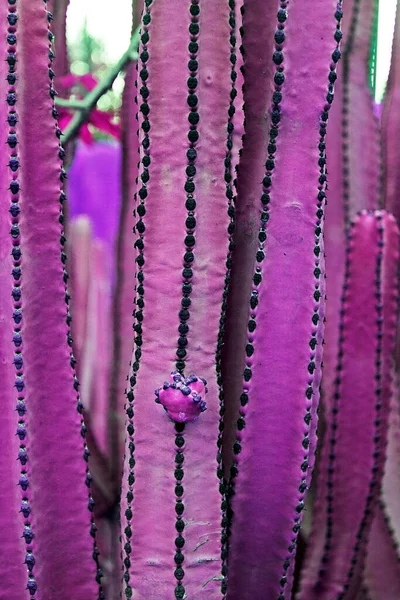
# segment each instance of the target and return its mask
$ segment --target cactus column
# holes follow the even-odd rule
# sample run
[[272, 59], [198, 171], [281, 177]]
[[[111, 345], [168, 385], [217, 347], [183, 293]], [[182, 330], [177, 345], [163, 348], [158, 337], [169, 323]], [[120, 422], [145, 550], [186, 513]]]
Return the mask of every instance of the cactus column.
[[[339, 57], [341, 4], [318, 0], [311, 4], [306, 14], [301, 3], [278, 2], [274, 34], [260, 41], [263, 48], [271, 46], [271, 60], [274, 66], [272, 95], [264, 88], [270, 102], [271, 120], [267, 152], [262, 159], [265, 163], [263, 184], [259, 189], [259, 227], [249, 313], [245, 363], [237, 439], [234, 445], [235, 460], [232, 472], [232, 522], [228, 566], [228, 600], [263, 600], [267, 598], [289, 599], [297, 539], [305, 498], [312, 471], [316, 441], [316, 411], [319, 397], [324, 311], [324, 258], [322, 234], [326, 178], [325, 135], [336, 75], [335, 70]], [[244, 55], [246, 59], [246, 12], [265, 2], [244, 1]], [[306, 25], [312, 17], [313, 28]]]
[[[61, 246], [64, 242], [59, 199], [63, 200], [61, 159], [63, 154], [55, 119], [57, 115], [54, 105], [52, 33], [49, 28], [51, 17], [43, 0], [9, 0], [1, 9], [2, 59], [3, 103], [1, 131], [9, 154], [7, 170], [1, 174], [2, 188], [9, 188], [4, 197], [1, 236], [2, 279], [0, 307], [2, 312], [1, 355], [3, 383], [1, 439], [9, 443], [5, 455], [12, 466], [2, 470], [2, 488], [9, 495], [5, 504], [2, 495], [1, 517], [8, 520], [3, 529], [1, 551], [6, 553], [0, 563], [13, 565], [2, 576], [2, 591], [9, 597], [48, 600], [58, 594], [64, 594], [77, 600], [93, 600], [103, 597], [96, 562], [95, 525], [92, 518], [93, 502], [89, 491], [90, 475], [85, 460], [87, 453], [82, 407], [77, 392], [78, 382], [70, 365], [71, 357], [68, 308], [65, 301], [67, 274], [62, 263], [66, 258]], [[4, 237], [5, 223], [9, 229], [8, 241]], [[9, 272], [9, 283], [4, 281], [5, 272]], [[11, 393], [14, 398], [14, 406], [10, 405]]]
[[[222, 475], [219, 432], [220, 422], [220, 380], [216, 372], [216, 358], [227, 270], [231, 216], [231, 145], [235, 73], [234, 2], [226, 0], [216, 3], [211, 0], [146, 0], [142, 22], [138, 90], [141, 162], [136, 213], [137, 276], [135, 322], [136, 336], [127, 406], [127, 437], [122, 502], [125, 596], [149, 599], [190, 597], [211, 600], [221, 598], [221, 507]], [[204, 386], [199, 376], [208, 380], [207, 410], [195, 421], [186, 423], [195, 412], [204, 409]], [[155, 402], [154, 391], [165, 383], [158, 397], [177, 423], [175, 427], [166, 413]], [[173, 380], [169, 374], [176, 369], [187, 376], [194, 372], [197, 376], [183, 384], [178, 373]]]

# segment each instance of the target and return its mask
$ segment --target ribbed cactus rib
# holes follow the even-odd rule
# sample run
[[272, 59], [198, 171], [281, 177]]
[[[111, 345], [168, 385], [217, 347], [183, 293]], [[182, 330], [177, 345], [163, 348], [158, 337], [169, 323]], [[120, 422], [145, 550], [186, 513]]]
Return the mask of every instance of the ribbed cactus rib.
[[343, 59], [338, 66], [338, 79], [335, 89], [335, 99], [330, 116], [329, 128], [326, 136], [328, 184], [325, 233], [324, 233], [326, 257], [327, 293], [326, 320], [322, 393], [325, 409], [328, 410], [328, 403], [332, 395], [339, 330], [340, 296], [344, 275], [346, 237], [345, 233], [352, 218], [361, 209], [378, 209], [378, 193], [380, 158], [377, 120], [373, 114], [373, 101], [368, 81], [369, 67], [369, 54], [376, 3], [372, 0], [346, 0], [342, 43]]
[[[171, 597], [221, 598], [221, 499], [217, 469], [219, 459], [217, 446], [220, 416], [220, 391], [215, 366], [229, 248], [229, 205], [232, 200], [230, 148], [232, 130], [234, 61], [230, 36], [234, 26], [234, 3], [227, 0], [216, 4], [210, 0], [178, 2], [174, 0], [147, 0], [142, 22], [138, 88], [141, 165], [136, 214], [137, 248], [136, 344], [132, 364], [127, 406], [127, 435], [125, 469], [122, 496], [122, 515], [126, 597], [166, 598]], [[168, 380], [174, 368], [208, 379], [207, 409], [198, 420], [185, 426], [183, 464], [174, 436], [174, 426], [154, 399], [154, 390]], [[171, 20], [171, 14], [180, 14], [179, 19]], [[164, 58], [167, 54], [170, 60], [166, 69]]]
[[24, 564], [32, 550], [31, 540], [23, 536], [30, 521], [30, 490], [24, 489], [23, 473], [28, 469], [27, 464], [24, 391], [23, 386], [23, 364], [20, 332], [21, 322], [21, 312], [20, 289], [22, 277], [19, 222], [20, 218], [18, 177], [20, 167], [14, 168], [19, 155], [18, 140], [15, 118], [15, 86], [17, 74], [15, 55], [19, 40], [15, 7], [4, 1], [0, 7], [0, 37], [2, 96], [2, 103], [0, 111], [0, 133], [4, 146], [9, 150], [10, 162], [5, 158], [1, 167], [0, 178], [1, 217], [0, 225], [0, 374], [2, 391], [1, 398], [0, 469], [0, 527], [1, 533], [0, 556], [0, 576], [2, 593], [14, 598], [27, 599], [31, 596], [27, 587], [28, 581], [34, 592], [33, 565], [30, 560]]
[[137, 70], [136, 64], [132, 63], [128, 68], [125, 77], [125, 84], [122, 101], [121, 114], [122, 145], [123, 149], [122, 158], [122, 200], [120, 212], [120, 224], [116, 250], [116, 282], [113, 301], [113, 359], [110, 382], [110, 413], [109, 417], [111, 452], [112, 468], [114, 477], [120, 479], [122, 470], [122, 460], [124, 444], [124, 424], [125, 420], [124, 407], [126, 396], [127, 381], [134, 342], [133, 320], [135, 275], [135, 250], [134, 245], [136, 237], [133, 232], [135, 221], [134, 215], [136, 184], [138, 172], [139, 149], [138, 142], [137, 104], [135, 103]]
[[[397, 314], [397, 273], [399, 262], [399, 232], [393, 216], [383, 212], [362, 212], [349, 233], [345, 279], [342, 300], [339, 343], [334, 394], [330, 404], [330, 413], [320, 469], [321, 483], [317, 488], [316, 515], [304, 570], [299, 598], [309, 600], [325, 597], [349, 600], [359, 588], [364, 564], [367, 539], [376, 505], [383, 473], [390, 398], [394, 341], [393, 325]], [[324, 515], [323, 521], [318, 517], [321, 510]]]
[[[238, 349], [246, 346], [248, 314], [248, 302], [251, 294], [252, 278], [258, 241], [260, 201], [260, 185], [265, 173], [265, 158], [268, 152], [270, 115], [271, 89], [274, 67], [271, 57], [278, 5], [278, 0], [249, 0], [242, 5], [243, 17], [243, 40], [237, 39], [238, 46], [242, 41], [243, 63], [243, 74], [238, 75], [238, 90], [245, 76], [245, 85], [241, 93], [246, 121], [246, 127], [237, 179], [237, 197], [235, 209], [235, 226], [234, 241], [235, 245], [232, 256], [232, 269], [226, 320], [222, 365], [224, 380], [225, 409], [223, 443], [224, 463], [227, 478], [233, 458], [232, 448], [235, 437], [236, 423], [239, 416], [239, 399], [242, 388], [242, 377], [245, 355]], [[270, 40], [270, 52], [260, 52], [260, 39]], [[235, 137], [244, 133], [236, 125], [240, 112], [235, 117]]]
[[[310, 47], [309, 35], [303, 25], [304, 11], [301, 5], [281, 3], [277, 16], [273, 61], [275, 65], [274, 88], [272, 99], [270, 137], [266, 159], [260, 207], [259, 239], [250, 304], [240, 423], [234, 449], [236, 457], [233, 473], [233, 518], [228, 565], [228, 600], [254, 600], [268, 597], [289, 598], [296, 545], [306, 491], [309, 484], [316, 441], [316, 411], [319, 393], [324, 310], [324, 268], [322, 234], [325, 194], [325, 142], [326, 127], [336, 77], [335, 69], [340, 56], [338, 45], [340, 38], [341, 4], [322, 1], [313, 3], [313, 35], [318, 36], [318, 49]], [[298, 66], [299, 60], [306, 54], [312, 60], [313, 86], [308, 86], [307, 66]]]
[[47, 0], [47, 9], [52, 13], [54, 20], [52, 28], [52, 33], [54, 34], [55, 70], [57, 76], [63, 76], [68, 74], [69, 70], [69, 65], [67, 44], [66, 35], [66, 22], [67, 12], [70, 0]]
[[33, 535], [34, 575], [40, 600], [49, 600], [62, 590], [76, 600], [88, 600], [102, 597], [96, 578], [97, 551], [93, 537], [96, 529], [89, 510], [93, 510], [92, 499], [85, 483], [90, 484], [90, 475], [82, 455], [88, 456], [84, 440], [85, 428], [82, 416], [82, 406], [77, 395], [78, 382], [70, 365], [70, 349], [69, 318], [65, 301], [67, 275], [62, 263], [67, 258], [59, 245], [65, 241], [60, 222], [60, 200], [64, 199], [60, 181], [64, 178], [60, 160], [63, 152], [58, 139], [55, 119], [51, 38], [49, 23], [51, 19], [42, 0], [20, 1], [11, 3], [18, 17], [19, 43], [16, 57], [18, 69], [16, 112], [18, 136], [18, 159], [22, 164], [19, 178], [21, 189], [20, 243], [23, 260], [23, 278], [21, 288], [23, 318], [21, 324], [23, 349], [27, 444], [27, 478], [24, 484], [29, 490], [32, 511], [26, 533]]
[[398, 193], [400, 182], [400, 151], [398, 141], [398, 133], [400, 130], [400, 115], [398, 110], [400, 99], [400, 2], [397, 3], [396, 22], [393, 41], [391, 66], [384, 101], [382, 120], [382, 133], [384, 152], [384, 205], [387, 210], [393, 213], [398, 220], [400, 219], [400, 204], [398, 200]]

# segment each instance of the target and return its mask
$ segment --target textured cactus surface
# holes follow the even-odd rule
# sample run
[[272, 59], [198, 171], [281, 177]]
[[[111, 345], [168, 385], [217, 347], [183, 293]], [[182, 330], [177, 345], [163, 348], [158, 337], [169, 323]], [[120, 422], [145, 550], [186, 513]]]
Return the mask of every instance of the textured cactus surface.
[[[313, 528], [307, 561], [300, 594], [300, 598], [339, 597], [351, 597], [360, 586], [368, 533], [378, 498], [383, 469], [390, 402], [392, 359], [395, 339], [394, 335], [397, 312], [397, 275], [399, 252], [399, 232], [393, 217], [382, 213], [361, 213], [351, 230], [347, 250], [345, 278], [342, 297], [339, 342], [333, 396], [329, 403], [331, 413], [327, 430], [323, 457], [320, 464], [320, 472], [327, 475], [321, 478], [316, 504], [319, 508]], [[363, 312], [360, 320], [352, 321], [351, 315]], [[348, 460], [351, 455], [357, 455], [357, 461]], [[360, 261], [363, 265], [362, 271], [357, 265]]]
[[54, 104], [50, 20], [43, 0], [35, 0], [28, 3], [2, 3], [3, 44], [2, 78], [8, 85], [4, 93], [3, 125], [4, 141], [8, 148], [8, 164], [3, 163], [4, 206], [2, 247], [5, 270], [10, 276], [1, 288], [5, 332], [2, 347], [4, 375], [3, 388], [6, 399], [3, 437], [10, 440], [4, 455], [14, 467], [2, 476], [2, 491], [9, 494], [7, 503], [9, 514], [2, 510], [2, 517], [16, 526], [15, 547], [2, 546], [2, 563], [21, 566], [7, 595], [17, 598], [30, 597], [52, 598], [61, 588], [77, 599], [97, 598], [99, 594], [96, 570], [95, 526], [91, 514], [90, 475], [86, 462], [85, 426], [73, 368], [69, 336], [65, 259], [60, 204], [63, 200], [62, 182], [64, 175], [61, 162], [62, 154]]
[[[0, 245], [0, 598], [15, 600], [291, 600], [397, 600], [400, 596], [400, 475], [399, 338], [398, 323], [400, 251], [398, 181], [399, 22], [395, 29], [391, 69], [383, 107], [375, 107], [370, 82], [370, 59], [376, 33], [377, 0], [314, 0], [310, 5], [296, 0], [140, 0], [132, 2], [132, 36], [128, 51], [105, 75], [70, 73], [66, 34], [67, 0], [4, 0], [0, 5], [1, 92]], [[122, 104], [116, 113], [103, 113], [99, 102], [121, 72], [125, 72]]]

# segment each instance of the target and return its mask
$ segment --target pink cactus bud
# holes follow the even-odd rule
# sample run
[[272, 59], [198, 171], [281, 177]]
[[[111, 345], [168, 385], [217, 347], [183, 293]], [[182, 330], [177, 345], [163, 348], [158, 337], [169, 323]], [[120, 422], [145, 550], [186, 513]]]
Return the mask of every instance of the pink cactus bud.
[[206, 408], [205, 395], [207, 391], [205, 380], [192, 375], [185, 379], [178, 371], [171, 372], [172, 383], [165, 382], [156, 392], [156, 402], [162, 405], [170, 419], [178, 423], [186, 423], [195, 421]]

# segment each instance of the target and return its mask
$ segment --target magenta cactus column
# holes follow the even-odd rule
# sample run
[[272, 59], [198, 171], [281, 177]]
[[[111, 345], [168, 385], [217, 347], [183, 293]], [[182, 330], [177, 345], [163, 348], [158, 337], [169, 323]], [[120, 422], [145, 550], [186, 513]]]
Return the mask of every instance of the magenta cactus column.
[[[27, 545], [22, 535], [24, 531], [24, 514], [20, 511], [27, 508], [26, 492], [18, 484], [26, 463], [26, 450], [23, 403], [22, 396], [17, 386], [21, 387], [21, 372], [20, 347], [15, 347], [15, 336], [20, 332], [21, 316], [21, 307], [17, 297], [13, 297], [18, 289], [15, 283], [15, 278], [20, 276], [20, 252], [18, 244], [19, 232], [19, 207], [14, 195], [13, 173], [4, 159], [1, 166], [0, 177], [1, 218], [0, 224], [0, 376], [2, 384], [1, 407], [0, 464], [0, 525], [2, 541], [0, 547], [0, 572], [1, 590], [11, 597], [25, 599], [29, 598], [27, 568], [24, 563], [27, 557]], [[14, 55], [15, 46], [8, 43], [16, 41], [16, 16], [13, 7], [3, 2], [0, 6], [1, 35], [0, 39], [1, 65], [1, 81], [6, 82], [6, 76], [12, 85], [16, 81], [15, 62], [9, 67], [6, 61], [9, 52]], [[3, 83], [0, 113], [0, 134], [4, 144], [8, 142], [8, 148], [15, 154], [16, 136], [7, 121], [15, 112], [15, 88], [6, 89], [7, 82]], [[16, 405], [21, 408], [21, 414], [15, 411]]]
[[[237, 189], [238, 195], [235, 207], [235, 224], [234, 247], [232, 255], [232, 269], [226, 320], [222, 364], [224, 383], [224, 394], [227, 399], [224, 420], [225, 424], [223, 437], [224, 464], [227, 478], [233, 458], [233, 445], [236, 433], [236, 425], [239, 414], [239, 400], [242, 389], [242, 375], [245, 362], [245, 354], [238, 349], [246, 346], [248, 314], [248, 302], [252, 287], [252, 276], [258, 243], [260, 208], [260, 185], [265, 173], [265, 157], [268, 152], [270, 119], [271, 83], [273, 78], [274, 64], [271, 58], [276, 20], [277, 0], [260, 1], [252, 0], [242, 5], [243, 19], [242, 72], [238, 78], [238, 85], [243, 85], [245, 76], [245, 85], [239, 96], [244, 102], [244, 114], [246, 121], [246, 126], [237, 178]], [[260, 40], [269, 40], [269, 51], [260, 52]], [[243, 126], [239, 130], [235, 129], [235, 136], [243, 133]], [[236, 146], [240, 145], [236, 139]]]
[[339, 343], [334, 394], [330, 402], [331, 411], [320, 470], [322, 476], [315, 508], [316, 514], [299, 598], [306, 600], [333, 597], [339, 600], [353, 598], [361, 583], [368, 535], [380, 490], [385, 455], [395, 336], [394, 323], [397, 315], [399, 250], [399, 232], [393, 216], [383, 212], [369, 213], [363, 212], [356, 221], [350, 235], [342, 300]]
[[[300, 3], [278, 2], [273, 34], [258, 41], [265, 47], [271, 44], [271, 62], [273, 66], [273, 91], [264, 90], [270, 104], [270, 126], [263, 181], [259, 187], [258, 240], [255, 256], [249, 315], [237, 440], [234, 445], [235, 460], [232, 471], [232, 521], [228, 566], [228, 600], [263, 600], [267, 597], [283, 599], [290, 597], [297, 538], [314, 460], [322, 349], [325, 287], [324, 280], [324, 257], [322, 233], [325, 198], [326, 173], [325, 140], [327, 121], [333, 97], [336, 64], [340, 58], [339, 43], [341, 39], [340, 22], [342, 18], [341, 3], [322, 1], [312, 3], [312, 36], [318, 43], [310, 43], [310, 30], [303, 22], [311, 17]], [[246, 58], [246, 11], [251, 11], [253, 3], [244, 1], [244, 49]], [[265, 3], [257, 3], [261, 12]]]
[[[221, 341], [221, 315], [226, 297], [229, 244], [232, 227], [231, 157], [236, 71], [234, 3], [230, 0], [215, 3], [211, 0], [146, 0], [142, 24], [138, 89], [140, 141], [140, 174], [136, 213], [137, 279], [135, 321], [136, 336], [127, 406], [127, 434], [122, 506], [125, 596], [151, 599], [189, 597], [211, 600], [222, 598], [221, 549], [221, 493], [223, 488], [219, 431], [221, 426], [219, 354]], [[205, 412], [205, 388], [203, 378], [208, 381], [207, 408]], [[161, 387], [157, 400], [166, 410], [156, 404], [154, 390]]]
[[[76, 600], [90, 600], [103, 597], [99, 583], [100, 573], [97, 569], [97, 550], [94, 539], [95, 527], [92, 517], [93, 503], [89, 490], [90, 478], [86, 463], [87, 453], [82, 407], [77, 394], [78, 382], [71, 367], [69, 316], [65, 300], [67, 275], [62, 263], [66, 258], [61, 246], [64, 242], [59, 200], [64, 198], [60, 181], [65, 175], [61, 168], [62, 149], [56, 135], [61, 136], [55, 121], [51, 34], [49, 27], [50, 16], [43, 0], [10, 0], [2, 5], [3, 67], [8, 69], [3, 99], [7, 102], [8, 116], [1, 127], [9, 150], [8, 172], [3, 174], [7, 179], [10, 219], [4, 214], [2, 221], [10, 228], [8, 257], [11, 253], [12, 266], [6, 258], [4, 267], [11, 275], [8, 284], [1, 288], [3, 316], [10, 325], [2, 332], [2, 365], [4, 390], [3, 399], [11, 396], [7, 387], [14, 378], [16, 410], [7, 402], [2, 405], [2, 441], [10, 441], [6, 454], [10, 464], [17, 466], [2, 471], [2, 490], [10, 490], [9, 499], [1, 518], [7, 520], [4, 563], [12, 566], [2, 579], [2, 591], [7, 597], [49, 600], [61, 590]], [[15, 501], [16, 515], [6, 514]], [[17, 535], [13, 545], [8, 536]], [[3, 237], [0, 249], [5, 252]], [[24, 567], [21, 552], [26, 555]], [[13, 308], [8, 299], [11, 292]]]

